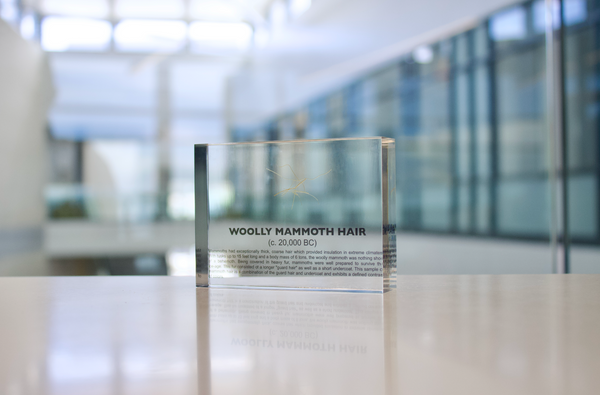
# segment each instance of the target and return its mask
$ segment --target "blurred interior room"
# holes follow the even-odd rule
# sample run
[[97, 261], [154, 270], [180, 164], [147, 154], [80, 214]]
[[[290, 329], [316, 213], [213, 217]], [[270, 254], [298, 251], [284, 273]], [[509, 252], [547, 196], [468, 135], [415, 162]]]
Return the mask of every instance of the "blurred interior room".
[[[600, 2], [595, 0], [531, 1], [497, 0], [477, 1], [301, 0], [0, 0], [0, 276], [93, 275], [194, 275], [194, 143], [209, 143], [380, 136], [396, 139], [398, 274], [600, 273]], [[262, 210], [260, 194], [244, 201], [245, 213]], [[215, 205], [231, 204], [231, 188], [224, 184]], [[351, 203], [343, 209], [349, 218], [353, 215]]]

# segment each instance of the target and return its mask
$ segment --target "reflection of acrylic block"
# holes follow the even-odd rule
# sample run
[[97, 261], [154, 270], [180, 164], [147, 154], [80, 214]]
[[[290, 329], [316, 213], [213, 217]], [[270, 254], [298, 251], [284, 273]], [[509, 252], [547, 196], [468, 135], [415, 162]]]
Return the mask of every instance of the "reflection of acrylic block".
[[396, 265], [395, 209], [395, 151], [393, 139], [376, 137], [372, 138], [286, 141], [207, 145], [195, 145], [196, 262], [196, 285], [203, 286], [262, 287], [379, 292], [395, 287]]

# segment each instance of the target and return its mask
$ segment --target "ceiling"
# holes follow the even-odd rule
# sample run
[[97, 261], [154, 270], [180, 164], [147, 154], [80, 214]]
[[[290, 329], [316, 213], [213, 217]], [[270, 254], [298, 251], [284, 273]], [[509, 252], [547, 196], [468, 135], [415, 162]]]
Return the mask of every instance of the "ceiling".
[[[491, 13], [516, 2], [515, 0], [419, 0], [285, 0], [224, 0], [25, 0], [28, 5], [46, 16], [63, 15], [98, 18], [116, 21], [128, 18], [177, 19], [186, 21], [245, 22], [254, 30], [253, 45], [235, 54], [241, 65], [234, 74], [250, 77], [267, 73], [272, 84], [281, 85], [283, 81], [294, 80], [286, 100], [275, 100], [285, 107], [326, 90], [413, 49], [419, 45], [441, 39], [467, 29]], [[297, 4], [304, 5], [304, 12], [290, 12]], [[279, 111], [280, 108], [271, 108], [266, 112]], [[254, 85], [261, 89], [262, 82]], [[218, 61], [218, 53], [212, 61]]]
[[378, 66], [413, 50], [420, 45], [435, 42], [467, 30], [495, 11], [515, 3], [515, 0], [422, 0], [418, 1], [404, 0], [314, 0], [312, 7], [296, 20], [289, 21], [283, 28], [273, 31], [268, 46], [253, 51], [242, 71], [249, 79], [256, 79], [251, 92], [246, 93], [244, 97], [258, 97], [256, 91], [267, 89], [267, 81], [271, 80], [271, 89], [285, 92], [272, 95], [274, 99], [262, 109], [253, 108], [247, 112], [261, 113], [257, 118], [264, 118], [297, 106], [316, 96], [342, 85]]
[[113, 19], [130, 18], [188, 19], [198, 19], [220, 21], [236, 21], [261, 19], [265, 17], [268, 7], [272, 0], [25, 0], [24, 2], [27, 6], [35, 9], [45, 15], [83, 16], [88, 17]]
[[[505, 6], [515, 2], [515, 0], [419, 0], [198, 0], [23, 0], [27, 7], [32, 8], [46, 16], [74, 16], [118, 20], [126, 18], [178, 19], [191, 21], [236, 22], [245, 21], [254, 28], [255, 46], [241, 55], [254, 64], [292, 70], [297, 73], [310, 76], [339, 64], [368, 56], [400, 43], [412, 40], [433, 31], [442, 31], [465, 25]], [[305, 12], [295, 14], [289, 11], [294, 8], [294, 4], [304, 5]], [[261, 39], [255, 40], [259, 34]]]

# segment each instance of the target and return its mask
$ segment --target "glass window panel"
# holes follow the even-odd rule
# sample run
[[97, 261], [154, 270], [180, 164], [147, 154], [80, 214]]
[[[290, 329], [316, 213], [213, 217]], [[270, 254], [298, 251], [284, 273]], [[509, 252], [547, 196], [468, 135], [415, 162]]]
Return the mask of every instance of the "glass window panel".
[[285, 115], [275, 123], [276, 125], [278, 133], [278, 140], [291, 140], [295, 139], [295, 134], [294, 120], [293, 115]]
[[474, 103], [475, 111], [475, 169], [475, 192], [475, 206], [474, 211], [475, 217], [475, 230], [479, 233], [485, 233], [489, 232], [490, 206], [490, 190], [489, 177], [491, 173], [491, 138], [490, 117], [489, 113], [490, 105], [489, 76], [489, 69], [486, 63], [477, 66], [474, 71], [475, 95]]
[[[599, 43], [597, 38], [598, 23], [596, 22], [584, 28], [577, 26], [566, 28], [566, 94], [565, 99], [567, 112], [568, 158], [569, 168], [568, 199], [569, 228], [572, 242], [571, 249], [571, 272], [576, 273], [600, 273], [597, 245], [600, 233], [599, 188], [600, 173], [598, 169], [598, 160], [600, 151], [598, 129], [598, 119], [600, 112], [598, 97], [600, 82], [597, 56]], [[597, 244], [592, 247], [577, 245], [581, 242]]]
[[443, 76], [448, 74], [450, 69], [452, 53], [453, 48], [453, 44], [451, 39], [447, 39], [442, 41], [435, 45], [436, 49], [436, 55], [433, 62], [431, 63], [432, 71], [439, 73]]
[[599, 254], [597, 246], [575, 245], [571, 245], [570, 251], [571, 259], [571, 273], [586, 274], [600, 274]]
[[426, 165], [423, 169], [423, 177], [429, 180], [434, 180], [438, 181], [447, 179], [450, 175], [450, 141], [448, 75], [444, 74], [434, 73], [427, 76], [423, 76], [422, 83], [420, 110], [421, 108], [420, 121], [422, 133], [418, 140], [418, 145], [420, 150], [419, 155]]
[[374, 107], [372, 112], [375, 117], [375, 121], [376, 129], [372, 130], [372, 134], [368, 134], [368, 130], [363, 130], [363, 136], [372, 135], [390, 137], [394, 137], [399, 129], [399, 112], [400, 110], [398, 98], [399, 74], [397, 67], [388, 67], [378, 73], [375, 80], [376, 86], [376, 101], [372, 103]]
[[400, 120], [403, 130], [411, 134], [403, 136], [397, 144], [398, 148], [397, 161], [402, 202], [404, 206], [400, 211], [404, 220], [404, 226], [410, 228], [436, 230], [447, 230], [450, 226], [450, 208], [451, 204], [449, 163], [450, 155], [449, 103], [447, 57], [436, 57], [432, 63], [418, 66], [407, 64], [401, 68], [400, 95]]
[[497, 66], [497, 82], [500, 171], [501, 175], [547, 172], [547, 138], [545, 108], [545, 51], [543, 42], [530, 50], [512, 54], [498, 61]]
[[[401, 195], [400, 198], [402, 205], [398, 207], [403, 221], [399, 224], [404, 228], [409, 229], [422, 229], [423, 200], [423, 187], [424, 181], [422, 173], [422, 162], [417, 154], [411, 152], [415, 145], [412, 138], [402, 137], [396, 141], [397, 151], [400, 155], [396, 155], [397, 159], [397, 190], [397, 195]], [[425, 206], [425, 211], [429, 208]]]
[[597, 27], [580, 30], [578, 29], [568, 33], [565, 50], [566, 68], [566, 102], [567, 112], [568, 154], [569, 166], [571, 170], [589, 170], [595, 167], [598, 162], [598, 118], [600, 114], [600, 108], [597, 97], [600, 84], [600, 73], [596, 62], [589, 62], [590, 55], [596, 52], [598, 47], [596, 36]]
[[155, 119], [151, 116], [118, 115], [104, 114], [66, 113], [55, 111], [50, 115], [50, 129], [53, 136], [57, 139], [78, 140], [101, 139], [107, 138], [112, 139], [122, 139], [126, 138], [145, 139], [152, 138], [156, 132], [156, 124]]
[[494, 15], [490, 18], [490, 34], [493, 40], [499, 41], [523, 39], [526, 35], [526, 14], [525, 10], [521, 5], [498, 13]]
[[[600, 155], [599, 134], [598, 134], [600, 110], [598, 95], [600, 88], [600, 72], [597, 55], [599, 50], [598, 31], [599, 22], [592, 17], [597, 14], [599, 2], [595, 1], [585, 2], [575, 2], [567, 0], [565, 4], [566, 34], [565, 53], [566, 67], [566, 97], [569, 175], [568, 190], [569, 203], [568, 208], [570, 233], [572, 242], [570, 250], [570, 264], [572, 273], [600, 273], [600, 264], [598, 244], [600, 236], [600, 212], [599, 214], [600, 173], [598, 162]], [[569, 23], [569, 13], [579, 14], [578, 19], [587, 18], [585, 5], [590, 7], [590, 18], [584, 27]], [[581, 245], [584, 243], [595, 243], [592, 245]]]
[[47, 51], [71, 51], [75, 50], [84, 51], [99, 51], [108, 49], [110, 45], [112, 27], [108, 21], [83, 18], [59, 17], [47, 17], [42, 20], [41, 29], [41, 45]]
[[[377, 79], [373, 76], [368, 76], [361, 82], [362, 88], [362, 128], [365, 134], [374, 136], [377, 135], [379, 108], [378, 90], [379, 90]], [[394, 96], [397, 96], [397, 82], [395, 82], [393, 87], [394, 91]], [[394, 108], [395, 113], [397, 118], [399, 107]], [[396, 68], [394, 68], [396, 76], [398, 74]], [[398, 117], [395, 121], [398, 122]]]
[[88, 0], [84, 1], [78, 0], [41, 0], [41, 9], [44, 14], [51, 15], [77, 16], [82, 17], [91, 17], [102, 18], [108, 16], [109, 7], [108, 6], [108, 0]]
[[[536, 33], [544, 33], [546, 26], [546, 7], [545, 0], [538, 0], [534, 2], [532, 9], [533, 19], [533, 28]], [[558, 1], [554, 1], [552, 8], [552, 18], [554, 27], [556, 28], [560, 26], [560, 6]]]
[[345, 107], [344, 110], [344, 116], [346, 119], [346, 130], [345, 132], [346, 136], [353, 136], [364, 135], [363, 125], [364, 123], [364, 115], [363, 111], [364, 107], [364, 93], [363, 84], [359, 81], [346, 88], [343, 93], [345, 97], [344, 102]]
[[565, 25], [569, 26], [575, 24], [585, 21], [587, 17], [587, 0], [564, 0], [564, 11]]
[[467, 72], [459, 71], [456, 76], [456, 106], [457, 112], [456, 116], [457, 126], [456, 134], [457, 164], [457, 177], [464, 180], [469, 178], [470, 174], [470, 147], [469, 102], [469, 76]]
[[484, 25], [481, 25], [474, 30], [475, 51], [474, 56], [477, 58], [479, 58], [487, 56], [489, 51], [488, 32]]
[[327, 126], [327, 103], [323, 100], [319, 100], [309, 105], [307, 128], [304, 136], [308, 139], [314, 139], [325, 138], [329, 137], [329, 132]]
[[470, 193], [471, 189], [469, 184], [465, 182], [461, 182], [456, 185], [458, 198], [457, 206], [458, 216], [458, 230], [462, 232], [467, 232], [471, 229], [470, 222]]
[[265, 134], [262, 127], [247, 126], [236, 126], [232, 128], [231, 132], [230, 140], [233, 142], [244, 142], [264, 140], [266, 139], [261, 137]]
[[469, 51], [469, 37], [468, 39], [469, 32], [458, 35], [455, 40], [456, 63], [460, 65], [464, 64], [470, 60]]
[[[424, 174], [428, 170], [436, 170], [436, 166], [423, 167], [424, 163], [431, 164], [431, 159], [422, 156], [435, 151], [428, 149], [435, 146], [435, 136], [427, 136], [432, 132], [424, 128], [422, 122], [436, 117], [422, 116], [431, 110], [435, 115], [437, 110], [429, 99], [422, 100], [430, 90], [426, 80], [421, 78], [421, 65], [412, 61], [412, 59], [404, 59], [399, 64], [400, 77], [398, 92], [400, 112], [400, 124], [396, 141], [397, 153], [396, 157], [397, 163], [397, 191], [403, 205], [398, 208], [401, 213], [401, 217], [403, 221], [400, 225], [407, 229], [418, 229], [422, 227], [422, 207], [423, 179], [428, 177]], [[437, 93], [434, 88], [431, 93]], [[424, 87], [420, 85], [425, 81]]]
[[441, 183], [439, 182], [428, 182], [423, 188], [423, 192], [422, 196], [423, 202], [423, 228], [430, 230], [450, 230], [450, 207], [451, 203], [450, 194], [450, 181]]
[[270, 123], [266, 123], [268, 124], [261, 125], [257, 127], [253, 127], [249, 130], [253, 130], [252, 134], [246, 134], [244, 141], [264, 141], [268, 140], [269, 131], [270, 127]]
[[[538, 1], [530, 1], [498, 12], [472, 30], [436, 43], [419, 46], [393, 64], [349, 82], [344, 87], [310, 103], [305, 138], [312, 138], [391, 134], [396, 136], [398, 189], [397, 194], [399, 224], [403, 229], [488, 234], [527, 238], [547, 238], [550, 218], [547, 172], [547, 138], [545, 106], [545, 46], [542, 34], [531, 35], [539, 26]], [[600, 78], [587, 71], [567, 79], [567, 88], [579, 95], [572, 107], [573, 119], [579, 134], [586, 133], [597, 137], [596, 119], [600, 109], [596, 99]], [[580, 213], [573, 219], [580, 234], [590, 234], [590, 218], [599, 216], [589, 206], [589, 200], [598, 200], [594, 191], [598, 178], [589, 178], [570, 183], [571, 190], [580, 195], [574, 204], [579, 205]], [[568, 149], [577, 151], [570, 160], [580, 164], [596, 157], [597, 141], [578, 137]], [[586, 1], [564, 0], [567, 25], [586, 17]], [[597, 69], [596, 56], [581, 56], [578, 46], [568, 43], [567, 63], [582, 57], [590, 69]], [[287, 115], [279, 114], [265, 123], [279, 122], [280, 135], [285, 137], [289, 122], [281, 122]], [[499, 164], [500, 179], [491, 179], [492, 167]], [[594, 37], [589, 39], [590, 52], [598, 52]], [[491, 148], [493, 131], [498, 133], [495, 147]], [[496, 163], [492, 163], [492, 148], [499, 156]], [[583, 223], [582, 216], [586, 210], [592, 214]], [[543, 256], [544, 271], [551, 265]], [[473, 255], [480, 262], [481, 251]], [[341, 214], [350, 216], [351, 212], [340, 210]], [[499, 262], [500, 272], [507, 269]], [[489, 60], [496, 62], [491, 69]], [[451, 174], [456, 163], [456, 174]], [[511, 254], [521, 247], [519, 243]]]
[[490, 103], [489, 76], [489, 69], [487, 65], [481, 65], [475, 68], [475, 97], [476, 137], [476, 153], [477, 157], [476, 170], [476, 174], [479, 179], [485, 179], [489, 177], [491, 170], [490, 152], [491, 146], [490, 113], [489, 115]]
[[549, 229], [549, 219], [550, 209], [549, 204], [548, 183], [547, 178], [539, 177], [541, 178], [528, 178], [504, 180], [500, 181], [498, 187], [498, 229], [499, 233], [511, 235], [534, 236], [547, 236]]
[[398, 128], [399, 119], [398, 115], [399, 109], [398, 99], [394, 96], [386, 100], [379, 101], [377, 108], [377, 128], [373, 130], [370, 135], [368, 130], [364, 129], [360, 135], [361, 137], [371, 135], [388, 137], [392, 137], [395, 135]]
[[378, 72], [374, 77], [374, 81], [377, 86], [377, 94], [380, 100], [386, 100], [397, 93], [397, 91], [399, 80], [399, 75], [397, 67], [389, 67]]
[[337, 92], [330, 95], [327, 101], [327, 125], [329, 132], [332, 137], [343, 137], [345, 128], [344, 107], [344, 96], [341, 92]]
[[[565, 25], [569, 26], [575, 24], [582, 22], [587, 18], [587, 4], [586, 0], [564, 0], [564, 13]], [[533, 5], [533, 26], [536, 33], [544, 33], [546, 24], [545, 4], [545, 0], [536, 0]], [[553, 24], [555, 28], [560, 27], [560, 6], [558, 1], [553, 2], [552, 12]]]
[[308, 119], [308, 112], [306, 108], [302, 108], [295, 112], [294, 117], [295, 137], [298, 139], [304, 139], [306, 131]]
[[117, 16], [123, 18], [183, 18], [184, 14], [184, 4], [182, 0], [171, 0], [167, 1], [161, 0], [117, 0], [115, 9]]
[[55, 107], [72, 107], [93, 106], [97, 108], [119, 109], [120, 107], [130, 109], [153, 109], [156, 101], [156, 69], [154, 65], [149, 65], [139, 68], [132, 60], [114, 57], [93, 58], [77, 55], [56, 55], [51, 58], [51, 62], [57, 94], [54, 103]]
[[482, 181], [480, 180], [477, 185], [477, 200], [476, 217], [477, 215], [476, 224], [476, 231], [479, 233], [489, 233], [489, 222], [491, 206], [490, 205], [490, 183], [486, 181]]
[[116, 48], [121, 51], [144, 52], [168, 52], [177, 51], [183, 48], [186, 42], [187, 28], [186, 23], [182, 21], [129, 19], [125, 19], [116, 26], [114, 34]]
[[569, 180], [569, 222], [571, 237], [574, 239], [593, 240], [598, 233], [597, 225], [598, 211], [597, 187], [595, 176], [592, 172], [591, 174], [571, 174]]

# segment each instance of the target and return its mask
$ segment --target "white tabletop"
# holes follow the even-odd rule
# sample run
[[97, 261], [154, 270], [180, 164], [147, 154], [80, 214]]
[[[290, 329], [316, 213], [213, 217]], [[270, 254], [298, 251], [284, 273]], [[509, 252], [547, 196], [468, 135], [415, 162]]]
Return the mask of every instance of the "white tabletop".
[[322, 394], [597, 394], [600, 387], [600, 275], [511, 275], [503, 276], [399, 276], [398, 290], [382, 295], [315, 292], [194, 288], [194, 278], [146, 277], [98, 277], [0, 278], [0, 394]]

